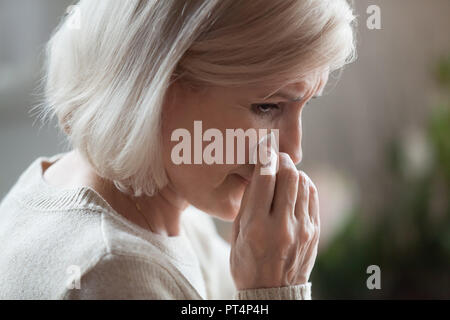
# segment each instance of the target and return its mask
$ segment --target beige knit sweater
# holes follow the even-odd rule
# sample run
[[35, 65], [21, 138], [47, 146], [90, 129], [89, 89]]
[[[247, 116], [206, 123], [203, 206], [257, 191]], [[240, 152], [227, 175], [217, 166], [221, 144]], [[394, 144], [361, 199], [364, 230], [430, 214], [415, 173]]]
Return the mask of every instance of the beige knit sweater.
[[211, 217], [190, 206], [182, 215], [180, 236], [168, 237], [152, 233], [136, 225], [117, 213], [100, 195], [91, 188], [61, 189], [47, 183], [43, 178], [44, 167], [58, 160], [64, 153], [49, 157], [39, 157], [25, 170], [0, 204], [0, 299], [242, 299], [311, 299], [311, 284], [283, 287], [236, 291], [229, 270], [229, 245], [218, 235]]

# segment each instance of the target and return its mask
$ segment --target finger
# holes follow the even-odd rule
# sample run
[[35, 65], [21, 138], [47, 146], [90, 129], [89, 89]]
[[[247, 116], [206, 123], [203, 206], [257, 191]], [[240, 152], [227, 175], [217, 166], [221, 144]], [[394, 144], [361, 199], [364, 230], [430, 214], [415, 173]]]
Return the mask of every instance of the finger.
[[309, 257], [311, 253], [312, 238], [313, 232], [312, 234], [311, 227], [312, 227], [310, 223], [306, 221], [302, 221], [300, 224], [299, 243], [300, 241], [299, 248], [299, 257], [297, 269], [302, 274], [304, 273], [304, 269], [308, 264]]
[[291, 158], [288, 154], [284, 153], [279, 153], [279, 170], [276, 177], [272, 214], [276, 215], [279, 214], [283, 215], [288, 214], [293, 217], [294, 213], [295, 205], [297, 197], [299, 174], [297, 169]]
[[[301, 255], [301, 259], [299, 259], [297, 267], [297, 270], [300, 270], [300, 274], [304, 274], [306, 273], [308, 277], [312, 269], [317, 256], [318, 241], [314, 239], [313, 239], [305, 246], [304, 251]], [[302, 279], [304, 282], [308, 281], [308, 279]]]
[[312, 256], [317, 250], [317, 246], [319, 238], [319, 233], [313, 224], [308, 221], [304, 220], [304, 221], [300, 222], [300, 239], [299, 237], [300, 243], [300, 249], [301, 255], [300, 263], [303, 264], [307, 263]]
[[242, 214], [245, 208], [244, 208], [242, 204], [247, 203], [248, 203], [249, 191], [251, 189], [247, 188], [246, 188], [243, 195], [241, 202], [241, 207], [239, 211], [237, 216], [235, 218], [232, 227], [232, 238], [231, 236], [232, 241], [232, 245], [234, 244], [239, 234], [240, 228], [240, 222]]
[[304, 172], [300, 170], [299, 173], [298, 191], [296, 204], [295, 207], [295, 216], [297, 220], [302, 221], [305, 219], [310, 220], [309, 215], [309, 180], [307, 176]]
[[[255, 151], [259, 154], [265, 154], [265, 157], [257, 157], [257, 161], [253, 172], [251, 180], [245, 191], [241, 204], [239, 219], [239, 223], [245, 223], [256, 217], [268, 216], [269, 214], [273, 199], [275, 186], [276, 174], [276, 169], [278, 161], [278, 155], [272, 147], [268, 148], [268, 146], [276, 144], [274, 143], [272, 134], [262, 138]], [[261, 161], [261, 158], [265, 158], [265, 161]], [[237, 223], [236, 224], [236, 228], [238, 228]]]
[[310, 180], [309, 191], [310, 194], [309, 199], [309, 214], [312, 222], [319, 228], [320, 228], [319, 204], [319, 200], [318, 193], [317, 189], [314, 183]]

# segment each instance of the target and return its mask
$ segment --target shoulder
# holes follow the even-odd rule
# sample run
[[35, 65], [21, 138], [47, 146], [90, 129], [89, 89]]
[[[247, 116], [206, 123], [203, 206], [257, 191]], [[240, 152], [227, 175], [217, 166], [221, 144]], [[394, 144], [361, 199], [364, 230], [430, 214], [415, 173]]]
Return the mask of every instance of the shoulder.
[[125, 219], [106, 209], [102, 209], [100, 228], [102, 239], [103, 255], [98, 255], [80, 270], [80, 289], [68, 289], [63, 295], [62, 299], [202, 299], [196, 286], [190, 282], [198, 279], [196, 272], [196, 265], [189, 247], [182, 238], [175, 238], [169, 239], [142, 231]]
[[173, 299], [196, 299], [197, 297], [190, 291], [188, 287], [184, 286], [182, 280], [173, 272], [169, 266], [154, 259], [148, 259], [132, 255], [105, 253], [87, 270], [80, 275], [79, 279], [74, 279], [73, 285], [64, 292], [62, 298], [65, 299], [144, 299], [148, 300]]

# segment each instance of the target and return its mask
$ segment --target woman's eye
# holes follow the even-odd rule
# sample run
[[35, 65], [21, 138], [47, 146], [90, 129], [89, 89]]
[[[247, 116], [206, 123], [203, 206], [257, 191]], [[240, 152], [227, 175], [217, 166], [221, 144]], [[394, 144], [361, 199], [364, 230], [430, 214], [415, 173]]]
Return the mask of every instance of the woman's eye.
[[254, 112], [259, 115], [270, 115], [273, 110], [275, 110], [279, 109], [279, 105], [278, 104], [266, 103], [264, 104], [253, 104], [252, 107], [253, 112]]

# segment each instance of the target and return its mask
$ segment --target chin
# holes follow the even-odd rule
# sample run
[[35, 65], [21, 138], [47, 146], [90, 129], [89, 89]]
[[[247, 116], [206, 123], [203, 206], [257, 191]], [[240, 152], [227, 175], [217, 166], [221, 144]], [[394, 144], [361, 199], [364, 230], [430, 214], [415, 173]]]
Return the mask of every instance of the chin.
[[220, 187], [214, 189], [206, 190], [196, 193], [204, 196], [200, 197], [192, 197], [190, 203], [202, 211], [221, 220], [230, 222], [234, 221], [239, 212], [243, 195], [248, 184], [241, 178], [239, 178], [235, 175], [230, 175]]
[[235, 219], [239, 212], [239, 208], [232, 204], [231, 204], [227, 206], [222, 206], [219, 208], [210, 213], [220, 220], [232, 222]]
[[213, 202], [215, 203], [213, 210], [209, 213], [222, 220], [231, 222], [235, 219], [239, 212], [241, 206], [241, 202], [243, 194], [244, 194], [245, 188], [238, 188]]
[[229, 193], [223, 194], [217, 194], [213, 196], [205, 201], [199, 201], [202, 203], [191, 203], [196, 207], [201, 210], [210, 215], [221, 220], [231, 222], [235, 219], [239, 212], [243, 193], [245, 189], [241, 190], [232, 190], [234, 191]]

